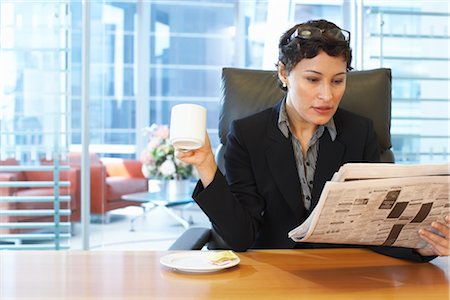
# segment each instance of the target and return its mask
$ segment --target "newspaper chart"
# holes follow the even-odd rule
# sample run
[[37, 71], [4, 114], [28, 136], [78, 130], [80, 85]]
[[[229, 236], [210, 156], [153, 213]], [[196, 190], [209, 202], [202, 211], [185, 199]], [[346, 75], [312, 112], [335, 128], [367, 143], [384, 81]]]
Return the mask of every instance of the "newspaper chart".
[[[338, 178], [339, 182], [330, 181], [326, 183], [316, 207], [306, 221], [296, 228], [289, 232], [288, 236], [298, 242], [306, 242], [375, 245], [414, 248], [425, 248], [428, 244], [419, 238], [418, 232], [419, 228], [430, 228], [433, 221], [443, 221], [445, 216], [450, 214], [450, 179], [449, 175], [450, 164], [437, 165], [434, 173], [427, 169], [426, 176], [416, 176], [419, 172], [411, 172], [411, 168], [406, 170], [413, 177], [397, 172], [397, 176], [386, 178], [390, 172], [379, 173], [368, 170], [366, 174], [371, 173], [369, 177], [382, 179], [370, 179], [358, 180], [354, 178], [347, 182], [345, 178]], [[373, 169], [379, 168], [378, 164], [374, 164]]]

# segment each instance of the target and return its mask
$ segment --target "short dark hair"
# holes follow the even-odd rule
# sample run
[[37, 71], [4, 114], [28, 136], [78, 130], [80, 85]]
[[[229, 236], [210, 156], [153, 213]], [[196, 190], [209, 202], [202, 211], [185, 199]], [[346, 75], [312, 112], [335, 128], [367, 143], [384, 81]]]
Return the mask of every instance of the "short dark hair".
[[[298, 24], [289, 29], [280, 37], [278, 63], [282, 63], [287, 73], [289, 73], [303, 58], [312, 58], [318, 55], [319, 51], [323, 51], [329, 55], [336, 57], [341, 56], [346, 62], [347, 66], [347, 70], [351, 70], [352, 51], [348, 42], [327, 38], [326, 33], [319, 38], [307, 39], [295, 38], [291, 39], [292, 34], [296, 31], [299, 26], [307, 26], [314, 27], [325, 30], [340, 28], [333, 23], [326, 20], [321, 19], [319, 20], [311, 20], [307, 22]], [[282, 87], [281, 82], [279, 82], [281, 88], [285, 90], [287, 89]]]

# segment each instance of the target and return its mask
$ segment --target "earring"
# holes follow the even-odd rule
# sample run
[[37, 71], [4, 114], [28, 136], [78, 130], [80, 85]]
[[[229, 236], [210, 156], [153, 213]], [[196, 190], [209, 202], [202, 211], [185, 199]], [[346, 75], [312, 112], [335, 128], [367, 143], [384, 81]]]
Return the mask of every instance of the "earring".
[[287, 87], [286, 82], [283, 81], [282, 85], [285, 89]]

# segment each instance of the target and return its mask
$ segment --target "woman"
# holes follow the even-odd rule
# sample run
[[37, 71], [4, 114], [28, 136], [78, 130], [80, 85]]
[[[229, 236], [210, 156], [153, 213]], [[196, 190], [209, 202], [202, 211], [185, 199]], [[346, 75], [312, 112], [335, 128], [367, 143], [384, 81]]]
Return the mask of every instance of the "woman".
[[[287, 233], [305, 220], [317, 203], [325, 182], [345, 163], [350, 161], [379, 162], [379, 150], [372, 124], [370, 120], [338, 108], [345, 89], [347, 72], [351, 67], [350, 33], [325, 20], [316, 20], [297, 25], [290, 29], [281, 37], [279, 45], [278, 74], [281, 87], [286, 91], [286, 96], [275, 106], [249, 117], [233, 122], [228, 137], [225, 155], [226, 180], [217, 168], [208, 138], [202, 148], [186, 152], [177, 151], [177, 157], [183, 161], [194, 165], [201, 179], [194, 192], [193, 197], [212, 222], [215, 229], [232, 249], [242, 251], [251, 248], [295, 248], [322, 247], [326, 245], [295, 243], [287, 237]], [[422, 261], [429, 261], [433, 256], [425, 257], [421, 255], [448, 255], [448, 224], [438, 224], [437, 228], [447, 239], [424, 230], [423, 238], [434, 246], [433, 251], [419, 253], [412, 249], [377, 247], [370, 248], [388, 255]]]

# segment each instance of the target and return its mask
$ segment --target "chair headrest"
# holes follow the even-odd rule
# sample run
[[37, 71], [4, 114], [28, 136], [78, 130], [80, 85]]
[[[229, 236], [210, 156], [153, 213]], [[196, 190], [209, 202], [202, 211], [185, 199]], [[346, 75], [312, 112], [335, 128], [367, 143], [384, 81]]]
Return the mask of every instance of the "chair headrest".
[[[227, 136], [231, 122], [258, 112], [272, 106], [284, 96], [284, 92], [277, 86], [277, 72], [273, 71], [232, 68], [222, 68], [222, 89], [221, 110], [219, 120], [219, 136], [221, 143], [225, 145]], [[373, 120], [380, 147], [384, 150], [391, 148], [390, 126], [391, 122], [391, 70], [386, 68], [349, 72], [347, 78], [347, 86], [340, 107]]]

